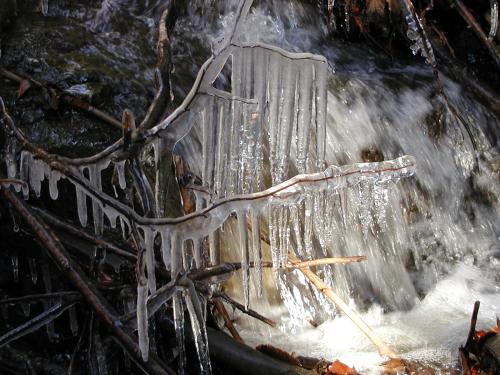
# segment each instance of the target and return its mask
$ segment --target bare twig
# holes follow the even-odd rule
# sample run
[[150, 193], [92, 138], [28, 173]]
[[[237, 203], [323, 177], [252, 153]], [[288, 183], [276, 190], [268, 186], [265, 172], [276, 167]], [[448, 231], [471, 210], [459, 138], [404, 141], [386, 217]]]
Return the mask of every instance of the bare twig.
[[173, 2], [171, 2], [169, 7], [164, 10], [160, 19], [157, 48], [157, 55], [158, 59], [157, 66], [155, 70], [155, 79], [157, 88], [157, 92], [154, 99], [149, 108], [143, 121], [139, 126], [140, 131], [152, 128], [154, 126], [160, 121], [169, 103], [172, 96], [170, 77], [171, 65], [171, 54], [170, 41], [168, 33], [168, 21]]
[[220, 300], [214, 300], [213, 302], [216, 309], [221, 316], [223, 318], [225, 327], [228, 329], [232, 336], [235, 340], [242, 343], [244, 342], [243, 340], [234, 326], [224, 305]]
[[[117, 128], [121, 129], [121, 123], [117, 120], [108, 114], [98, 109], [86, 102], [61, 90], [56, 90], [54, 93], [56, 96], [67, 104], [73, 107], [84, 111], [89, 113], [103, 121]], [[46, 85], [30, 77], [22, 77], [3, 68], [0, 68], [0, 75], [10, 80], [18, 83], [22, 83], [23, 81], [27, 80], [35, 87], [47, 89]], [[55, 89], [51, 87], [51, 90], [55, 90]]]
[[249, 309], [247, 310], [244, 305], [238, 302], [230, 297], [225, 293], [221, 291], [213, 293], [213, 298], [220, 298], [233, 306], [244, 313], [269, 325], [272, 327], [276, 327], [277, 323], [270, 319], [265, 317], [253, 310]]

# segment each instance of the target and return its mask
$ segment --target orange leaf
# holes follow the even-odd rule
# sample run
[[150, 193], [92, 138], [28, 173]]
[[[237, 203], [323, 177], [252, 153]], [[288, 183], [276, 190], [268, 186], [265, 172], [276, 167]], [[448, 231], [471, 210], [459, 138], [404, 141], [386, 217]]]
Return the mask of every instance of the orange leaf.
[[327, 371], [327, 375], [357, 375], [358, 373], [353, 369], [348, 366], [337, 360], [336, 360], [331, 364], [329, 365]]

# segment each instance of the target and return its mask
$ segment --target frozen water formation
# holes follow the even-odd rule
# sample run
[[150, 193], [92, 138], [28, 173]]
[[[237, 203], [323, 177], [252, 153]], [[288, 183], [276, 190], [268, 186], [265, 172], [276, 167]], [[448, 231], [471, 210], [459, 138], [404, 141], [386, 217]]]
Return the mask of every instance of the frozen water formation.
[[[171, 272], [172, 280], [180, 280], [185, 272], [220, 263], [219, 237], [222, 225], [235, 216], [239, 241], [238, 250], [242, 268], [244, 304], [248, 308], [250, 301], [250, 260], [254, 260], [257, 290], [260, 295], [262, 288], [262, 254], [260, 229], [267, 225], [275, 274], [279, 277], [279, 269], [287, 263], [287, 254], [292, 248], [301, 259], [312, 259], [314, 246], [323, 246], [338, 228], [340, 223], [329, 219], [342, 212], [342, 193], [346, 188], [357, 192], [359, 207], [359, 228], [366, 240], [372, 232], [384, 229], [389, 185], [414, 174], [415, 160], [408, 156], [376, 163], [363, 163], [337, 167], [325, 164], [327, 83], [328, 67], [324, 57], [307, 53], [291, 53], [276, 47], [260, 43], [243, 42], [240, 36], [243, 23], [252, 3], [248, 0], [238, 6], [233, 30], [213, 44], [213, 54], [201, 68], [193, 87], [181, 105], [164, 121], [142, 134], [142, 148], [152, 146], [157, 162], [162, 154], [170, 154], [174, 146], [191, 131], [201, 135], [201, 162], [198, 166], [203, 187], [196, 194], [196, 211], [180, 218], [143, 217], [126, 205], [103, 191], [102, 172], [113, 167], [120, 188], [126, 188], [127, 149], [123, 139], [96, 155], [82, 159], [67, 159], [38, 152], [34, 147], [25, 146], [17, 158], [8, 158], [9, 178], [25, 181], [36, 195], [40, 197], [42, 182], [47, 178], [51, 199], [58, 199], [58, 182], [63, 178], [75, 186], [78, 217], [82, 226], [88, 226], [88, 205], [90, 201], [94, 231], [99, 235], [103, 234], [105, 218], [113, 229], [119, 223], [125, 233], [137, 228], [144, 248], [143, 266], [139, 275], [137, 297], [137, 322], [139, 344], [144, 361], [148, 359], [148, 318], [147, 303], [157, 292], [154, 270], [158, 261], [155, 256], [155, 245], [160, 243], [163, 266]], [[174, 319], [179, 348], [183, 348], [184, 306], [188, 312], [202, 372], [211, 373], [204, 317], [205, 305], [193, 286], [183, 283], [172, 290]], [[231, 91], [218, 90], [213, 85], [223, 68], [231, 64]], [[155, 181], [157, 201], [164, 195], [160, 184]], [[25, 185], [12, 182], [17, 190], [25, 189]]]

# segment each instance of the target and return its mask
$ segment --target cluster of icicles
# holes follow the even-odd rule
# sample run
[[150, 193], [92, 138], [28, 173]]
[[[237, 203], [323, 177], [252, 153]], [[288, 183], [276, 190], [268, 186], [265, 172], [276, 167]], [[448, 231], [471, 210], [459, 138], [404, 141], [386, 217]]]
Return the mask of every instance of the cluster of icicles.
[[[161, 254], [164, 267], [170, 271], [173, 281], [189, 270], [206, 267], [204, 259], [209, 258], [211, 266], [220, 262], [218, 235], [223, 224], [232, 216], [236, 216], [238, 232], [245, 306], [249, 306], [250, 257], [254, 262], [258, 294], [262, 293], [262, 255], [260, 229], [263, 222], [268, 225], [273, 267], [276, 271], [287, 263], [287, 255], [291, 246], [290, 233], [301, 240], [296, 252], [303, 258], [312, 258], [314, 233], [322, 232], [327, 235], [331, 225], [325, 218], [329, 211], [337, 209], [332, 199], [343, 189], [355, 188], [360, 190], [360, 220], [362, 231], [366, 235], [372, 219], [370, 205], [375, 204], [379, 225], [383, 224], [388, 184], [414, 173], [415, 161], [407, 155], [391, 161], [325, 167], [327, 61], [322, 57], [306, 53], [294, 54], [269, 45], [244, 43], [238, 37], [241, 24], [253, 1], [247, 0], [240, 6], [232, 35], [220, 41], [213, 55], [202, 68], [194, 87], [182, 105], [170, 117], [148, 132], [156, 156], [180, 140], [192, 129], [202, 132], [202, 162], [200, 167], [204, 193], [196, 193], [196, 212], [176, 219], [142, 217], [127, 206], [102, 191], [102, 172], [111, 166], [115, 169], [120, 188], [126, 188], [125, 161], [117, 161], [113, 151], [71, 170], [73, 175], [65, 175], [26, 150], [21, 152], [18, 165], [9, 157], [9, 178], [18, 178], [27, 184], [14, 184], [15, 189], [28, 195], [28, 183], [35, 195], [40, 196], [42, 180], [48, 179], [50, 198], [58, 199], [58, 181], [65, 178], [75, 186], [78, 217], [83, 227], [87, 225], [87, 200], [91, 201], [95, 234], [102, 235], [105, 217], [113, 229], [119, 222], [124, 234], [129, 232], [132, 224], [140, 230], [145, 248], [145, 268], [138, 283], [137, 300], [137, 324], [140, 350], [146, 362], [149, 350], [148, 319], [147, 303], [157, 291], [155, 276], [155, 243], [161, 242]], [[202, 372], [211, 373], [205, 322], [205, 305], [192, 287], [174, 288], [172, 293], [174, 320], [180, 353], [180, 372], [184, 367], [184, 306], [188, 312]], [[230, 57], [232, 61], [231, 92], [217, 90], [212, 85]], [[173, 138], [176, 142], [161, 142]]]

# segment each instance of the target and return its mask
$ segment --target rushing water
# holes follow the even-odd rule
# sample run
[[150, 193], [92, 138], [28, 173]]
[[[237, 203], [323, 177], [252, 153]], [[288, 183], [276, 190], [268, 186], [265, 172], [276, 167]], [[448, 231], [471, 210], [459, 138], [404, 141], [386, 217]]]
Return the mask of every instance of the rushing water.
[[[361, 265], [334, 266], [332, 277], [334, 289], [346, 298], [385, 341], [404, 357], [440, 367], [453, 366], [457, 361], [457, 349], [466, 339], [474, 300], [481, 300], [479, 327], [493, 326], [500, 309], [500, 278], [498, 151], [498, 118], [467, 94], [465, 89], [448, 77], [444, 77], [445, 90], [451, 103], [470, 126], [477, 152], [473, 148], [466, 131], [446, 109], [444, 101], [433, 96], [435, 85], [430, 68], [420, 61], [393, 61], [364, 47], [325, 39], [325, 28], [311, 7], [297, 2], [259, 2], [248, 18], [244, 35], [247, 40], [267, 42], [295, 52], [309, 51], [326, 56], [330, 65], [327, 130], [327, 164], [346, 164], [371, 159], [391, 159], [404, 154], [415, 156], [418, 165], [417, 176], [388, 191], [389, 211], [386, 230], [374, 232], [366, 241], [357, 220], [356, 204], [360, 198], [357, 192], [349, 192], [343, 197], [346, 202], [343, 215], [335, 216], [331, 220], [347, 220], [348, 231], [336, 233], [326, 247], [326, 255], [368, 255], [368, 261]], [[272, 329], [238, 314], [238, 327], [247, 343], [254, 345], [266, 343], [303, 355], [342, 360], [358, 369], [372, 369], [381, 359], [371, 344], [347, 318], [337, 315], [326, 300], [311, 295], [304, 280], [296, 270], [280, 281], [280, 298], [277, 285], [267, 274], [265, 301], [254, 296], [250, 306], [280, 322], [279, 327]], [[208, 44], [227, 29], [231, 21], [234, 2], [217, 2], [218, 8], [191, 15], [178, 23], [178, 33], [196, 33], [202, 29], [211, 31], [203, 34], [203, 43]], [[227, 259], [238, 260], [231, 252], [237, 245], [237, 235], [227, 228]], [[243, 299], [237, 283], [230, 287], [236, 299]], [[316, 329], [307, 321], [312, 319], [320, 324]], [[316, 256], [324, 254], [317, 248]]]

